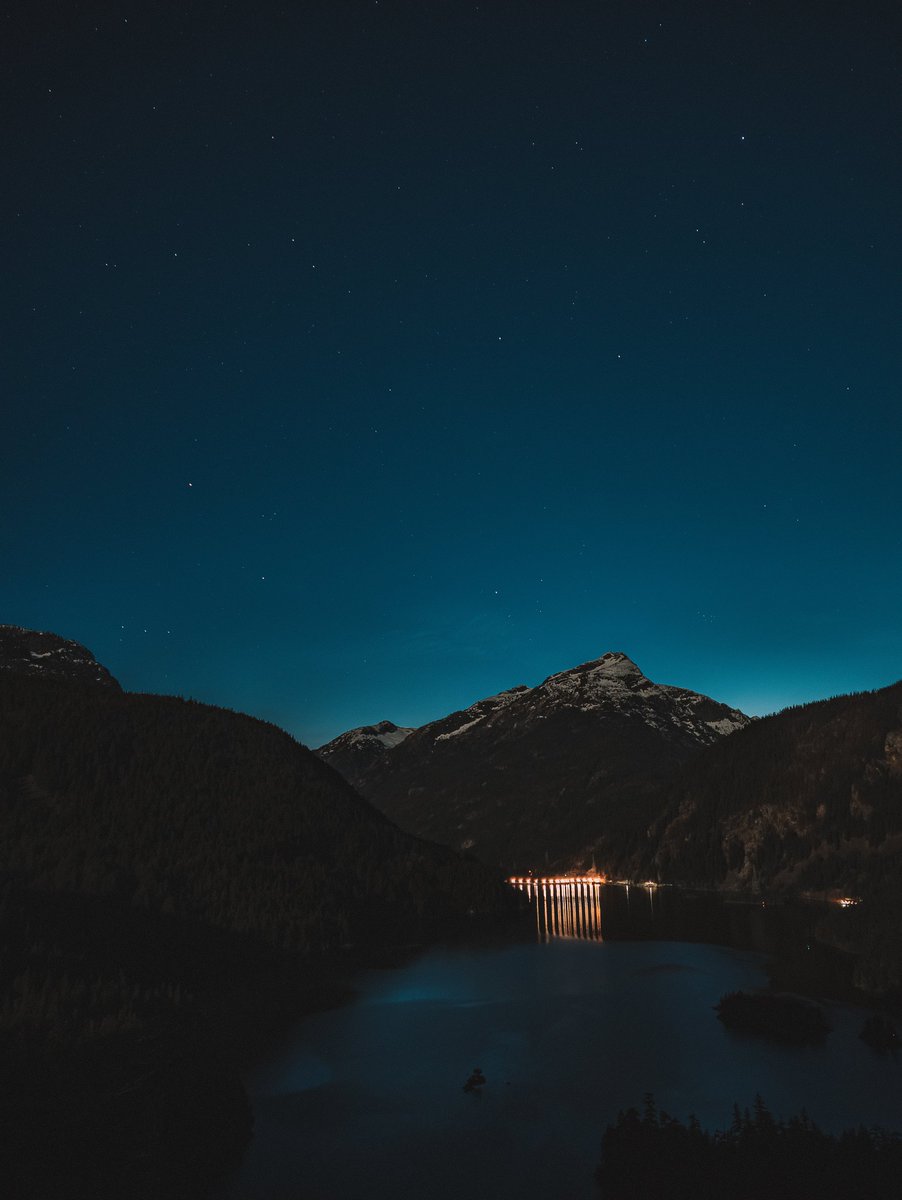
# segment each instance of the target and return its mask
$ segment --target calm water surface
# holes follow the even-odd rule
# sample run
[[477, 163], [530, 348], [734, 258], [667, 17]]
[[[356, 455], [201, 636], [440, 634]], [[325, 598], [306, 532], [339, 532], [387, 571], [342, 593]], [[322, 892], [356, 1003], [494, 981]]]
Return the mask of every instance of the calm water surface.
[[[248, 1081], [256, 1116], [256, 1135], [229, 1196], [260, 1200], [396, 1200], [408, 1197], [460, 1200], [465, 1195], [505, 1200], [528, 1195], [598, 1200], [591, 1181], [604, 1125], [651, 1090], [662, 1108], [683, 1119], [693, 1112], [710, 1128], [728, 1125], [733, 1100], [749, 1106], [758, 1092], [778, 1115], [806, 1108], [818, 1124], [834, 1130], [864, 1122], [902, 1128], [902, 1069], [895, 1059], [878, 1057], [859, 1040], [862, 1012], [842, 1005], [827, 1004], [834, 1028], [824, 1047], [786, 1048], [727, 1032], [711, 1010], [724, 991], [765, 986], [763, 954], [681, 941], [597, 941], [592, 938], [552, 938], [514, 944], [433, 949], [402, 968], [362, 972], [355, 1000], [342, 1008], [303, 1019], [293, 1036]], [[463, 1083], [477, 1064], [488, 1079], [481, 1095], [463, 1093]]]

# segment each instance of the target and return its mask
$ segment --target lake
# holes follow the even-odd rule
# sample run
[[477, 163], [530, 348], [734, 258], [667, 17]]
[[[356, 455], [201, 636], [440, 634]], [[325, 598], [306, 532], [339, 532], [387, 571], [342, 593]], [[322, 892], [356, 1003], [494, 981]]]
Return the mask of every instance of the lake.
[[[858, 1037], [864, 1013], [841, 1003], [825, 1004], [834, 1029], [823, 1047], [785, 1047], [725, 1030], [711, 1009], [725, 991], [766, 987], [765, 954], [755, 950], [665, 938], [693, 926], [685, 901], [676, 895], [605, 887], [582, 897], [546, 893], [526, 937], [434, 947], [401, 967], [360, 972], [354, 998], [341, 1008], [307, 1017], [247, 1081], [256, 1117], [255, 1138], [227, 1195], [237, 1200], [400, 1200], [405, 1197], [457, 1200], [466, 1195], [504, 1200], [528, 1194], [597, 1200], [592, 1177], [605, 1124], [652, 1091], [659, 1107], [684, 1120], [692, 1112], [709, 1128], [728, 1126], [734, 1100], [750, 1108], [758, 1092], [777, 1116], [805, 1109], [820, 1126], [833, 1131], [860, 1123], [902, 1128], [902, 1069], [897, 1059], [876, 1055]], [[737, 929], [736, 941], [755, 944], [767, 933], [760, 912], [718, 900], [694, 905], [710, 929]], [[488, 1080], [480, 1093], [466, 1094], [462, 1086], [476, 1065]]]

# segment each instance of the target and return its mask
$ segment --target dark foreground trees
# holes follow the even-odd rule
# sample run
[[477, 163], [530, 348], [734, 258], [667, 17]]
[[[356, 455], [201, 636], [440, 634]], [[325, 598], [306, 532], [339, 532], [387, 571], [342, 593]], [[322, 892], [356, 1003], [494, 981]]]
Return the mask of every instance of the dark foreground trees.
[[479, 865], [405, 835], [359, 798], [339, 776], [283, 731], [245, 716], [168, 697], [132, 695], [72, 680], [33, 678], [0, 672], [0, 1195], [30, 1200], [97, 1200], [105, 1196], [147, 1200], [202, 1200], [248, 1141], [252, 1118], [238, 1077], [254, 1042], [337, 986], [327, 971], [345, 949], [410, 944], [472, 913], [490, 911], [507, 900], [509, 889]]
[[734, 1104], [732, 1124], [725, 1131], [705, 1132], [693, 1116], [685, 1124], [657, 1110], [652, 1097], [647, 1095], [642, 1115], [634, 1108], [619, 1114], [617, 1122], [606, 1129], [596, 1179], [603, 1200], [634, 1200], [638, 1196], [666, 1200], [795, 1200], [812, 1196], [822, 1200], [872, 1200], [897, 1193], [902, 1170], [902, 1137], [882, 1130], [858, 1128], [834, 1137], [819, 1130], [804, 1112], [788, 1121], [776, 1120], [758, 1096], [751, 1112]]

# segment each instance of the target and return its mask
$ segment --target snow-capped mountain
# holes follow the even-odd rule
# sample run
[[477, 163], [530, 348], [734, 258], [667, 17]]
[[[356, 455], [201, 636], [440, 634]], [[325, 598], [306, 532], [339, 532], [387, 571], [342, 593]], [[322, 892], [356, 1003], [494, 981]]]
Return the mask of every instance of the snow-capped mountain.
[[77, 642], [65, 639], [53, 633], [32, 630], [12, 625], [0, 625], [0, 670], [37, 677], [68, 678], [98, 684], [119, 690], [120, 686], [107, 669], [97, 662], [90, 650]]
[[645, 677], [633, 661], [622, 652], [609, 652], [599, 659], [551, 676], [532, 691], [540, 698], [556, 697], [559, 703], [576, 707], [584, 711], [632, 711], [649, 725], [664, 731], [669, 727], [687, 734], [701, 744], [708, 744], [749, 723], [749, 718], [742, 713], [694, 692], [669, 685], [655, 684]]
[[614, 830], [639, 834], [657, 813], [647, 807], [660, 779], [699, 749], [750, 723], [745, 714], [692, 691], [650, 681], [626, 654], [611, 651], [598, 659], [551, 676], [535, 687], [517, 686], [413, 731], [401, 730], [391, 745], [379, 740], [384, 727], [391, 738], [396, 727], [387, 723], [349, 732], [320, 749], [319, 754], [398, 824], [418, 835], [470, 850], [490, 862], [517, 869], [537, 869], [591, 858], [595, 846]]
[[337, 737], [319, 752], [320, 756], [349, 780], [361, 777], [371, 771], [387, 752], [397, 746], [415, 730], [411, 728], [402, 728], [386, 720], [376, 724], [353, 729]]

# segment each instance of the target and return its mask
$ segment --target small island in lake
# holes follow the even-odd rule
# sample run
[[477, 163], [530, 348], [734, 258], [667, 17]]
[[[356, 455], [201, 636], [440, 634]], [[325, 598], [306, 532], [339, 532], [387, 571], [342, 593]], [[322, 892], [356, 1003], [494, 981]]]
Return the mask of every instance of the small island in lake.
[[891, 1052], [895, 1053], [899, 1047], [899, 1037], [893, 1024], [886, 1018], [878, 1014], [874, 1014], [867, 1018], [859, 1036], [864, 1041], [875, 1050], [882, 1053]]
[[792, 995], [764, 993], [756, 994], [739, 991], [725, 994], [715, 1007], [719, 1019], [730, 1029], [757, 1034], [792, 1044], [819, 1044], [832, 1029], [823, 1010], [819, 1005]]

